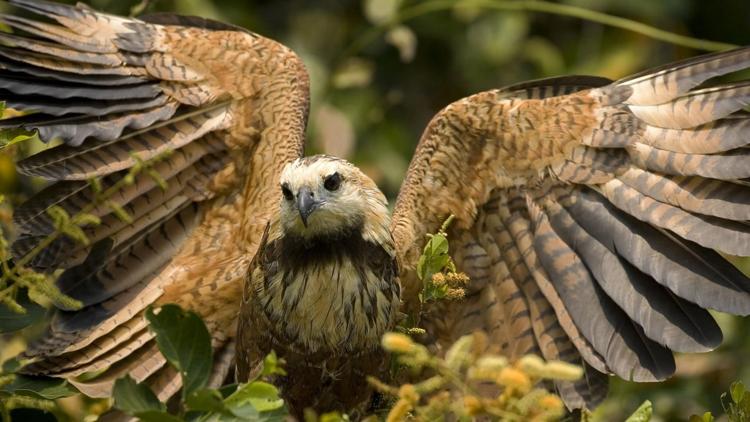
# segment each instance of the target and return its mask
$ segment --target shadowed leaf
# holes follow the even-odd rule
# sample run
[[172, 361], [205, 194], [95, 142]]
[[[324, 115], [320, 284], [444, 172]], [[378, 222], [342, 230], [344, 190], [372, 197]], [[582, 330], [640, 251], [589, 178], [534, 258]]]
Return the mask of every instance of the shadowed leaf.
[[183, 397], [189, 397], [191, 393], [205, 386], [210, 375], [212, 358], [212, 351], [209, 333], [205, 325], [198, 315], [192, 312], [183, 310], [176, 305], [164, 305], [156, 312], [151, 308], [147, 310], [146, 317], [150, 324], [150, 329], [155, 333], [158, 346], [164, 357], [181, 373], [183, 388]]

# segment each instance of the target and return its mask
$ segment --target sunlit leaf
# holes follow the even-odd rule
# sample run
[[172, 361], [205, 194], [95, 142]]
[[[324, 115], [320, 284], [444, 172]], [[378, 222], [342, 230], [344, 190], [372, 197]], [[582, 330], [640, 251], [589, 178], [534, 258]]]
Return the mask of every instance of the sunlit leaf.
[[189, 396], [187, 398], [185, 402], [188, 409], [197, 411], [220, 412], [227, 412], [226, 406], [224, 405], [222, 393], [218, 389], [204, 388], [206, 389], [201, 389], [194, 392]]
[[730, 392], [733, 402], [738, 404], [742, 402], [746, 391], [744, 384], [740, 381], [735, 381], [730, 386]]
[[417, 48], [417, 37], [411, 29], [403, 25], [396, 26], [388, 31], [385, 36], [386, 41], [398, 49], [401, 61], [407, 63], [412, 61], [415, 56]]
[[371, 82], [374, 70], [374, 66], [372, 62], [359, 58], [354, 57], [347, 60], [335, 71], [332, 80], [333, 86], [340, 89], [366, 86]]
[[625, 422], [647, 422], [651, 420], [652, 412], [652, 404], [649, 400], [645, 400], [638, 408], [638, 409], [625, 420]]
[[278, 358], [274, 350], [264, 358], [264, 362], [262, 374], [263, 376], [276, 375], [287, 375], [286, 371], [283, 368], [283, 359]]
[[247, 413], [246, 407], [249, 403], [256, 412], [263, 412], [275, 410], [282, 408], [284, 404], [283, 400], [279, 397], [279, 393], [276, 387], [268, 383], [260, 381], [256, 381], [242, 386], [225, 400], [225, 404], [232, 412], [241, 417]]
[[706, 412], [702, 415], [694, 415], [690, 416], [688, 422], [713, 422], [714, 418], [711, 412]]
[[430, 280], [432, 275], [441, 271], [448, 263], [450, 259], [448, 252], [448, 242], [446, 237], [440, 234], [436, 234], [431, 237], [424, 249], [423, 253], [418, 262], [417, 271], [418, 275], [423, 281]]
[[31, 139], [35, 136], [35, 132], [28, 131], [20, 128], [16, 129], [8, 129], [0, 130], [0, 149]]
[[392, 21], [397, 16], [398, 10], [401, 4], [402, 0], [364, 0], [364, 11], [365, 15], [369, 21], [375, 24], [384, 24]]

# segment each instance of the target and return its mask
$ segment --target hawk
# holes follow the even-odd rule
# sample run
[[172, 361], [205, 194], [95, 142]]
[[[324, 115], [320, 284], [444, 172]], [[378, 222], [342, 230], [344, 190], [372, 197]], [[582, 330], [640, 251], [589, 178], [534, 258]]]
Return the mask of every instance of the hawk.
[[[750, 257], [750, 159], [748, 155], [750, 86], [746, 81], [702, 87], [710, 78], [750, 68], [750, 47], [698, 57], [615, 81], [589, 76], [551, 78], [478, 93], [450, 104], [430, 121], [414, 154], [389, 223], [383, 194], [353, 165], [330, 157], [302, 158], [309, 101], [308, 76], [300, 59], [283, 45], [243, 29], [203, 19], [165, 15], [125, 18], [38, 0], [10, 0], [12, 4], [47, 18], [40, 21], [4, 14], [0, 20], [22, 34], [0, 33], [0, 89], [8, 107], [35, 112], [0, 121], [0, 127], [34, 129], [43, 140], [60, 139], [62, 143], [18, 162], [19, 172], [55, 182], [20, 206], [13, 217], [21, 232], [13, 253], [24, 255], [55, 229], [46, 209], [57, 205], [72, 214], [84, 208], [103, 222], [86, 230], [91, 247], [62, 238], [47, 246], [29, 265], [40, 271], [64, 270], [57, 283], [61, 290], [83, 302], [83, 309], [57, 311], [46, 334], [24, 353], [34, 360], [24, 372], [70, 379], [85, 395], [109, 397], [114, 380], [128, 373], [166, 400], [180, 389], [180, 378], [161, 355], [142, 315], [147, 306], [175, 303], [200, 313], [210, 331], [215, 358], [211, 384], [221, 384], [237, 360], [239, 377], [249, 376], [260, 353], [275, 347], [294, 357], [284, 393], [296, 405], [357, 406], [363, 386], [345, 381], [379, 369], [377, 337], [393, 325], [399, 299], [403, 310], [418, 310], [420, 285], [415, 268], [427, 233], [435, 232], [450, 213], [456, 216], [449, 233], [456, 266], [471, 278], [466, 299], [423, 314], [428, 340], [437, 350], [464, 334], [484, 329], [491, 348], [513, 359], [528, 353], [583, 365], [586, 375], [581, 381], [554, 383], [569, 408], [596, 405], [605, 395], [609, 374], [640, 382], [665, 380], [676, 370], [672, 352], [706, 352], [720, 345], [722, 332], [706, 308], [743, 316], [750, 313], [750, 281], [718, 253]], [[295, 371], [300, 381], [322, 376], [337, 380], [322, 397], [306, 397], [295, 386]], [[124, 185], [107, 203], [99, 203], [86, 180], [99, 177], [103, 188]], [[129, 170], [157, 158], [152, 166], [128, 179]], [[84, 380], [75, 377], [93, 371], [100, 376]], [[131, 216], [131, 222], [117, 217], [120, 208]]]

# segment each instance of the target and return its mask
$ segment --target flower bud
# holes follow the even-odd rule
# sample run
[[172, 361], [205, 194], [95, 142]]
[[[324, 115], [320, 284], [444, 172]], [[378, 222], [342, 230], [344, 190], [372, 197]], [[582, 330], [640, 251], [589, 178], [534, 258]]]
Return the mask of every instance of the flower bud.
[[540, 377], [545, 377], [545, 363], [539, 356], [533, 355], [525, 355], [519, 359], [516, 365], [520, 369], [529, 374], [533, 376]]
[[539, 399], [538, 403], [539, 407], [540, 407], [546, 411], [561, 412], [563, 411], [563, 403], [559, 397], [551, 394], [547, 394]]
[[482, 409], [482, 405], [480, 400], [476, 397], [472, 395], [468, 395], [463, 397], [463, 405], [466, 413], [470, 416], [474, 416], [480, 413]]
[[398, 422], [402, 421], [406, 419], [409, 412], [412, 408], [412, 405], [407, 401], [403, 399], [399, 399], [396, 403], [391, 409], [386, 419], [386, 422]]
[[383, 335], [381, 342], [383, 348], [390, 352], [403, 353], [413, 353], [415, 350], [415, 344], [409, 336], [398, 333], [389, 332]]
[[501, 371], [497, 381], [500, 384], [509, 388], [517, 390], [524, 393], [530, 390], [531, 386], [531, 382], [528, 376], [523, 372], [517, 369], [510, 367], [504, 367]]
[[583, 369], [582, 367], [565, 362], [559, 361], [550, 361], [545, 364], [545, 378], [568, 381], [574, 381], [580, 379], [583, 375]]
[[407, 400], [408, 402], [413, 404], [418, 402], [420, 398], [419, 394], [416, 390], [414, 385], [410, 384], [403, 384], [399, 389], [399, 397], [404, 400]]

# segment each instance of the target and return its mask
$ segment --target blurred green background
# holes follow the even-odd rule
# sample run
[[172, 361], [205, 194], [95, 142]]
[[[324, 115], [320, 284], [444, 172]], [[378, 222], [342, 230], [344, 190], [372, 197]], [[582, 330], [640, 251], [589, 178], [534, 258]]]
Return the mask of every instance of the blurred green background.
[[[618, 78], [652, 66], [700, 54], [696, 49], [669, 44], [623, 29], [608, 27], [594, 22], [551, 14], [486, 10], [470, 0], [440, 3], [440, 9], [391, 25], [386, 24], [421, 2], [392, 0], [288, 0], [152, 0], [145, 5], [146, 12], [166, 11], [212, 18], [236, 24], [286, 44], [303, 57], [312, 79], [312, 103], [307, 154], [324, 152], [353, 160], [394, 200], [419, 135], [434, 114], [449, 103], [473, 93], [531, 79], [570, 74], [587, 74]], [[720, 395], [734, 379], [750, 384], [750, 320], [717, 315], [725, 334], [725, 343], [716, 353], [678, 357], [678, 375], [668, 382], [650, 385], [613, 381], [610, 399], [596, 412], [602, 421], [621, 420], [647, 398], [653, 401], [657, 420], [685, 420], [692, 414], [708, 410], [721, 414]], [[740, 45], [750, 44], [750, 0], [707, 1], [703, 0], [570, 0], [563, 3], [620, 16], [683, 35]], [[0, 193], [11, 193], [17, 201], [39, 186], [15, 176], [9, 149], [0, 154]], [[92, 7], [127, 16], [141, 0], [90, 0]], [[0, 222], [10, 216], [0, 208]], [[21, 155], [28, 153], [29, 146], [18, 150]]]

